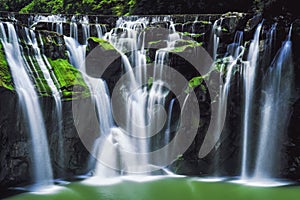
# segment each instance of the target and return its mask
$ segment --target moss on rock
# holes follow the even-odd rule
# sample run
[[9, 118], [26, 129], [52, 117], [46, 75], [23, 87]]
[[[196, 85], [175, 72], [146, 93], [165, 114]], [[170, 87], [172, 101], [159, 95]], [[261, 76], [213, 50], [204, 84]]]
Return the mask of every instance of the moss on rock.
[[202, 46], [202, 43], [199, 43], [195, 41], [191, 40], [178, 40], [180, 41], [176, 41], [175, 48], [174, 48], [169, 52], [176, 53], [182, 52], [184, 51], [188, 48], [196, 48]]
[[200, 86], [201, 89], [204, 93], [205, 94], [207, 93], [207, 89], [205, 85], [205, 82], [203, 81], [207, 81], [207, 80], [209, 76], [209, 74], [202, 76], [198, 76], [193, 78], [188, 82], [188, 86], [185, 91], [186, 93], [190, 93], [192, 91], [197, 87]]
[[48, 60], [50, 64], [53, 68], [55, 75], [59, 83], [61, 91], [63, 96], [63, 100], [72, 100], [89, 97], [90, 95], [89, 89], [84, 80], [81, 73], [68, 62], [68, 60], [62, 59], [51, 60], [49, 57]]
[[105, 50], [115, 50], [115, 49], [112, 44], [111, 44], [107, 41], [101, 38], [93, 37], [91, 37], [88, 39], [90, 44], [90, 42], [98, 43], [96, 44], [100, 46]]
[[0, 86], [6, 88], [10, 90], [14, 90], [13, 82], [12, 79], [11, 74], [9, 69], [8, 64], [6, 60], [5, 55], [2, 44], [0, 41]]

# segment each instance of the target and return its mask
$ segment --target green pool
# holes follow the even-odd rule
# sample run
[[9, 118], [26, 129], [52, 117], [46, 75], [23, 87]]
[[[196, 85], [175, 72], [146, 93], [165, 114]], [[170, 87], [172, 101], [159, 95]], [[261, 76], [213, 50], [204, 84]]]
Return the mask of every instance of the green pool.
[[12, 200], [84, 200], [224, 200], [300, 200], [300, 186], [263, 187], [251, 186], [226, 182], [206, 182], [208, 181], [193, 178], [181, 177], [136, 177], [134, 178], [102, 179], [90, 178], [86, 180], [72, 183], [61, 186], [56, 186], [37, 192], [24, 193], [10, 198]]

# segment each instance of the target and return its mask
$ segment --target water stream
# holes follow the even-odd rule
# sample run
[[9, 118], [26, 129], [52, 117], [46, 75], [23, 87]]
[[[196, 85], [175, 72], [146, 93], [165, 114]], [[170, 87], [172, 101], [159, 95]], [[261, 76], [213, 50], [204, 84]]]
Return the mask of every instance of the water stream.
[[[24, 60], [24, 57], [21, 52], [17, 34], [14, 25], [10, 23], [0, 23], [1, 39], [2, 44], [3, 44], [6, 57], [11, 70], [12, 75], [16, 90], [18, 94], [19, 98], [20, 108], [24, 114], [25, 120], [28, 124], [29, 131], [31, 135], [32, 145], [34, 182], [40, 185], [49, 185], [53, 180], [52, 170], [47, 137], [44, 123], [38, 96], [32, 83], [29, 76], [29, 68]], [[6, 34], [5, 25], [7, 29], [8, 34]], [[43, 163], [42, 167], [39, 165]]]

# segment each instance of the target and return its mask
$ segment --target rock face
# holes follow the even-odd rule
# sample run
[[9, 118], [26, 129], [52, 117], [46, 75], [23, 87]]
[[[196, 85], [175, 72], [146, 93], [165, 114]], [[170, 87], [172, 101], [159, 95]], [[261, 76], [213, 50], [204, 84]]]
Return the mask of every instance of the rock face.
[[[1, 160], [0, 181], [1, 188], [12, 186], [28, 184], [31, 182], [32, 161], [32, 152], [31, 139], [30, 139], [23, 115], [19, 107], [18, 98], [17, 94], [13, 91], [8, 90], [1, 87], [0, 92], [1, 97], [0, 102], [0, 114], [1, 112], [0, 123], [1, 148], [0, 155]], [[86, 174], [88, 170], [87, 166], [89, 154], [83, 145], [78, 135], [73, 116], [71, 101], [66, 101], [62, 103], [63, 113], [63, 120], [62, 124], [63, 132], [62, 138], [57, 135], [58, 131], [57, 123], [53, 118], [55, 111], [55, 101], [50, 97], [41, 97], [40, 101], [41, 101], [48, 138], [53, 169], [55, 178], [71, 178], [77, 175]], [[63, 150], [58, 146], [61, 141], [63, 144]], [[87, 101], [83, 99], [82, 102]]]
[[0, 154], [1, 158], [1, 169], [0, 178], [2, 187], [5, 186], [14, 185], [14, 184], [28, 181], [30, 176], [30, 160], [29, 153], [30, 155], [30, 150], [28, 142], [28, 136], [25, 131], [25, 127], [21, 120], [22, 116], [20, 114], [18, 106], [18, 98], [16, 93], [1, 87], [0, 91], [1, 95], [0, 105], [1, 111], [0, 109], [1, 115], [0, 121], [1, 127], [1, 150]]
[[[230, 84], [231, 88], [228, 100], [226, 126], [219, 141], [213, 150], [203, 158], [199, 158], [198, 154], [211, 120], [211, 106], [215, 100], [208, 90], [208, 85], [198, 80], [203, 79], [208, 82], [219, 79], [220, 73], [217, 69], [211, 72], [208, 77], [203, 77], [196, 68], [206, 68], [206, 73], [210, 66], [205, 64], [213, 62], [209, 56], [204, 57], [201, 53], [202, 46], [212, 55], [211, 37], [214, 21], [218, 19], [219, 30], [215, 30], [220, 41], [217, 51], [217, 58], [224, 58], [228, 45], [233, 42], [236, 31], [244, 31], [244, 43], [249, 44], [257, 26], [262, 21], [262, 16], [236, 13], [229, 13], [225, 15], [199, 16], [197, 20], [190, 16], [174, 16], [174, 27], [183, 38], [175, 44], [175, 48], [169, 52], [169, 66], [176, 70], [188, 80], [197, 80], [201, 82], [189, 88], [180, 88], [183, 96], [191, 90], [195, 91], [197, 98], [197, 102], [189, 102], [191, 108], [198, 103], [201, 111], [197, 134], [193, 142], [185, 153], [169, 167], [176, 173], [191, 175], [213, 175], [218, 167], [218, 175], [231, 176], [239, 175], [240, 171], [239, 166], [241, 155], [241, 104], [241, 79], [239, 72], [235, 74]], [[54, 32], [55, 24], [51, 23], [41, 22], [34, 25], [36, 34], [40, 34], [44, 44], [43, 51], [58, 80], [57, 87], [61, 90], [62, 104], [62, 136], [57, 134], [59, 128], [54, 118], [55, 114], [55, 102], [49, 89], [45, 85], [45, 80], [35, 86], [39, 94], [47, 131], [53, 170], [56, 178], [70, 178], [88, 172], [88, 162], [89, 154], [78, 134], [78, 120], [71, 107], [74, 102], [85, 104], [90, 102], [90, 94], [80, 72], [70, 65], [67, 59], [66, 46], [63, 36]], [[18, 97], [14, 89], [9, 73], [9, 69], [5, 61], [3, 51], [0, 45], [0, 143], [1, 147], [0, 156], [0, 188], [6, 188], [10, 186], [23, 185], [30, 183], [32, 175], [31, 143], [23, 115], [19, 107]], [[92, 15], [90, 19], [91, 25], [91, 36], [88, 40], [87, 49], [87, 72], [90, 76], [103, 78], [108, 83], [108, 88], [111, 93], [124, 71], [121, 62], [121, 55], [114, 47], [104, 40], [97, 38], [95, 29], [96, 17]], [[300, 178], [300, 143], [298, 121], [300, 114], [299, 96], [294, 96], [293, 109], [290, 120], [288, 135], [285, 140], [285, 152], [279, 152], [286, 158], [279, 177], [295, 179]], [[144, 30], [145, 40], [145, 49], [147, 53], [147, 66], [152, 67], [158, 49], [166, 47], [171, 22], [153, 22]], [[288, 32], [290, 23], [289, 19], [276, 18], [264, 22], [264, 26], [261, 36], [261, 55], [265, 53], [264, 47], [267, 43], [267, 32], [273, 23], [277, 22], [279, 30], [275, 40], [274, 53], [279, 49]], [[300, 46], [299, 38], [300, 22], [296, 20], [293, 26], [292, 38], [297, 92], [300, 92], [300, 58], [298, 50]], [[118, 33], [124, 31], [120, 29], [113, 29], [116, 23], [117, 17], [104, 17], [99, 19], [108, 30], [112, 30]], [[27, 50], [26, 55], [32, 56], [32, 47], [24, 42], [24, 26], [18, 24], [18, 33], [21, 39], [22, 47]], [[180, 108], [175, 106], [175, 116], [172, 120], [171, 135], [175, 134], [180, 113]], [[85, 124], [86, 130], [92, 133], [99, 131], [92, 121]], [[269, 64], [262, 58], [259, 76], [262, 76]], [[70, 33], [70, 23], [63, 23], [63, 32]], [[174, 77], [169, 77], [170, 84], [175, 85], [176, 81]], [[26, 24], [25, 16], [15, 16]], [[79, 34], [79, 40], [82, 44], [83, 36]], [[184, 126], [184, 131], [188, 132], [189, 126]], [[174, 94], [170, 94], [167, 101], [169, 101]], [[58, 150], [63, 144], [63, 152]], [[188, 120], [193, 121], [192, 117]]]
[[[55, 178], [73, 178], [74, 176], [84, 174], [88, 172], [88, 162], [89, 154], [82, 143], [77, 132], [74, 116], [72, 108], [72, 102], [77, 101], [84, 103], [91, 100], [89, 90], [82, 77], [80, 72], [70, 65], [67, 59], [66, 47], [63, 36], [54, 32], [44, 31], [34, 31], [34, 33], [39, 36], [39, 46], [41, 51], [45, 56], [45, 60], [49, 63], [48, 67], [57, 78], [56, 86], [60, 89], [62, 102], [62, 121], [57, 122], [56, 115], [55, 99], [52, 96], [52, 92], [48, 85], [42, 72], [39, 68], [35, 57], [34, 56], [35, 50], [31, 43], [27, 43], [27, 28], [22, 25], [15, 23], [16, 28], [24, 54], [25, 59], [30, 64], [28, 65], [35, 73], [30, 74], [37, 92], [44, 117], [49, 146], [50, 155], [53, 168], [53, 173]], [[33, 149], [29, 132], [24, 114], [21, 109], [19, 99], [14, 87], [13, 81], [10, 73], [10, 69], [6, 60], [4, 50], [0, 43], [0, 111], [1, 115], [0, 120], [0, 131], [1, 147], [0, 156], [1, 160], [0, 169], [0, 187], [3, 189], [13, 186], [31, 184], [33, 175], [32, 172], [33, 166], [32, 149]], [[61, 124], [62, 134], [59, 135], [58, 124]], [[89, 125], [91, 129], [95, 128]]]

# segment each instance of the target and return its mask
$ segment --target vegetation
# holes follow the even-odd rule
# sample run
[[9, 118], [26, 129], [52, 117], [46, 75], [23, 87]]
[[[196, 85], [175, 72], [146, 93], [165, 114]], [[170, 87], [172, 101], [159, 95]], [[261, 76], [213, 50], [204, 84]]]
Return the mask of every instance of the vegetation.
[[89, 40], [91, 40], [96, 43], [100, 46], [105, 50], [115, 50], [115, 49], [112, 44], [111, 45], [108, 41], [101, 38], [94, 37], [90, 37]]
[[12, 90], [14, 89], [12, 80], [9, 68], [7, 62], [5, 58], [5, 56], [1, 42], [0, 43], [0, 87], [2, 87], [6, 88], [10, 90]]
[[204, 80], [208, 78], [208, 75], [205, 76], [198, 76], [193, 78], [189, 81], [188, 86], [185, 91], [187, 93], [189, 93], [194, 90], [194, 88], [198, 87], [199, 85], [201, 89], [205, 94], [207, 91]]
[[32, 0], [0, 0], [0, 10], [3, 11], [9, 11], [14, 12], [12, 11], [16, 12], [19, 11], [27, 5], [31, 3]]
[[80, 98], [84, 98], [90, 96], [89, 90], [87, 85], [86, 85], [80, 72], [70, 64], [69, 64], [68, 60], [62, 59], [51, 60], [49, 57], [48, 60], [50, 64], [53, 68], [55, 74], [58, 80], [63, 97], [64, 100], [72, 100]]
[[48, 13], [60, 13], [64, 11], [63, 6], [63, 0], [32, 0], [31, 2], [20, 10], [21, 13], [31, 13], [35, 12]]
[[191, 40], [180, 40], [176, 42], [175, 47], [175, 48], [170, 51], [174, 53], [179, 53], [184, 51], [188, 48], [195, 48], [203, 45], [201, 44], [203, 43], [199, 43], [195, 41]]
[[28, 65], [32, 72], [35, 72], [31, 74], [34, 85], [40, 95], [45, 96], [51, 96], [52, 94], [51, 88], [49, 86], [46, 79], [44, 78], [44, 74], [40, 67], [39, 68], [39, 64], [37, 61], [35, 57], [28, 54], [28, 51], [25, 51], [24, 56], [24, 57], [29, 65]]
[[201, 0], [197, 1], [191, 0], [151, 0], [153, 1], [145, 0], [19, 0], [15, 1], [11, 0], [0, 0], [1, 10], [4, 11], [11, 11], [27, 13], [54, 13], [77, 14], [120, 15], [139, 14], [137, 15], [156, 14], [187, 14], [210, 13], [225, 13], [230, 11], [247, 12], [263, 12], [267, 15], [284, 15], [289, 14], [298, 15], [298, 8], [292, 0], [230, 0], [230, 2], [227, 0]]
[[81, 13], [86, 14], [93, 14], [116, 15], [123, 15], [129, 12], [131, 8], [131, 5], [135, 5], [135, 1], [129, 0], [33, 0], [22, 8], [14, 11], [19, 11], [22, 13], [54, 13], [77, 14]]

